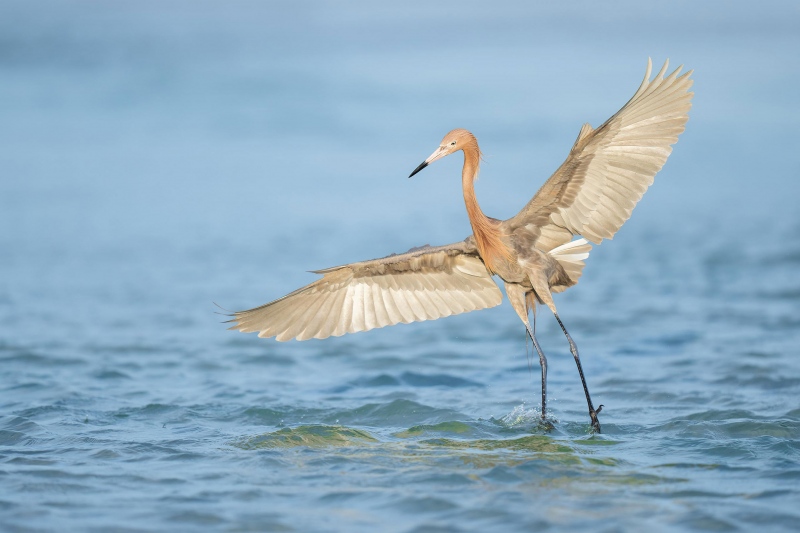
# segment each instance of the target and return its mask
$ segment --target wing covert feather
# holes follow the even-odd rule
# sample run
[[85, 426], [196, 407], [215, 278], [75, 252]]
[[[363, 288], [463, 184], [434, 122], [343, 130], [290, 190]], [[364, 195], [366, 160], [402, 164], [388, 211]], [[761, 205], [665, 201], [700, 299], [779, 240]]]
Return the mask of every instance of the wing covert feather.
[[258, 332], [260, 337], [274, 337], [278, 340], [324, 338], [402, 323], [432, 319], [500, 305], [503, 296], [473, 246], [464, 241], [447, 246], [418, 248], [406, 253], [317, 271], [322, 278], [277, 300], [256, 308], [233, 313], [233, 329], [245, 332]]

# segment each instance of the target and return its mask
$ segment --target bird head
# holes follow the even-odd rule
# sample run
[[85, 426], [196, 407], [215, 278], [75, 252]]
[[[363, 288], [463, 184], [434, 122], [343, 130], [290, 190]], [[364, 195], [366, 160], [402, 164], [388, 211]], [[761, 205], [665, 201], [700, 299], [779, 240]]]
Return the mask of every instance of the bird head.
[[445, 135], [438, 148], [410, 174], [409, 178], [416, 174], [433, 162], [446, 156], [463, 149], [467, 146], [473, 144], [477, 147], [477, 142], [474, 136], [468, 131], [464, 129], [454, 129]]

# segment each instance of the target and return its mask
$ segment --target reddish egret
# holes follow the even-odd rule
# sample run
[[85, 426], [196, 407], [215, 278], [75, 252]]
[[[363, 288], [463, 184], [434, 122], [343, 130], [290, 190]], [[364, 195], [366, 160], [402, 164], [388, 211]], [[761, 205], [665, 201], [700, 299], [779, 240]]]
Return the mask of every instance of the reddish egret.
[[527, 317], [538, 303], [550, 308], [567, 339], [580, 375], [594, 431], [600, 431], [598, 415], [603, 406], [594, 409], [575, 343], [558, 315], [552, 295], [577, 284], [592, 244], [613, 238], [662, 167], [686, 124], [692, 100], [690, 71], [679, 76], [680, 68], [665, 77], [668, 61], [651, 81], [651, 64], [649, 60], [644, 80], [631, 99], [598, 129], [584, 123], [566, 160], [516, 216], [502, 221], [486, 216], [478, 205], [474, 190], [481, 154], [475, 136], [462, 128], [448, 132], [437, 149], [411, 173], [411, 177], [438, 159], [463, 150], [462, 190], [473, 233], [463, 241], [439, 247], [423, 246], [402, 254], [315, 271], [324, 277], [281, 298], [257, 308], [233, 313], [232, 328], [245, 332], [258, 332], [260, 337], [276, 337], [278, 341], [320, 339], [396, 324], [433, 319], [499, 305], [503, 297], [492, 276], [502, 279], [508, 299], [525, 326], [540, 359], [542, 383], [542, 415], [545, 419], [547, 361]]

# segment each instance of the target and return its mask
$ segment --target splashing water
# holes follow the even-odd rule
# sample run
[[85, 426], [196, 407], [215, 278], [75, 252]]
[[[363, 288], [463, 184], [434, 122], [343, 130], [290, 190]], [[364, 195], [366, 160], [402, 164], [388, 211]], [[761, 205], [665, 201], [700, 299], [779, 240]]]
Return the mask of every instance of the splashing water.
[[546, 428], [558, 423], [558, 421], [551, 413], [543, 420], [541, 414], [541, 409], [536, 407], [527, 408], [524, 402], [513, 408], [513, 410], [496, 421], [501, 425], [507, 428], [527, 428], [530, 426], [542, 426]]

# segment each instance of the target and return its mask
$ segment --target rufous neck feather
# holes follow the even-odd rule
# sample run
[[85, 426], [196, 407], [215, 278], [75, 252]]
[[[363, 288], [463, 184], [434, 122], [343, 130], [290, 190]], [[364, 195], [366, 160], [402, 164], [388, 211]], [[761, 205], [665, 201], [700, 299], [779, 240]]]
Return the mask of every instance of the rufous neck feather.
[[476, 142], [471, 142], [464, 147], [464, 164], [462, 172], [462, 185], [466, 209], [472, 227], [479, 253], [490, 272], [494, 273], [497, 269], [497, 262], [503, 259], [511, 260], [511, 253], [503, 241], [499, 224], [485, 215], [480, 208], [474, 190], [474, 182], [478, 175], [480, 159], [480, 151]]

